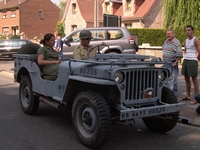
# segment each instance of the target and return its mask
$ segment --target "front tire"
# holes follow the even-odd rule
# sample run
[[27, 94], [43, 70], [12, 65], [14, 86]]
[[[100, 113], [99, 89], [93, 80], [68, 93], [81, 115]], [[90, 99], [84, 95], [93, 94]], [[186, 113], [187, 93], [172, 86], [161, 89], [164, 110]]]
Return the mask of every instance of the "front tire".
[[[176, 125], [178, 120], [179, 112], [175, 112], [173, 113], [165, 114], [157, 116], [151, 117], [143, 118], [143, 121], [147, 128], [152, 131], [158, 133], [164, 133], [169, 131], [173, 129]], [[162, 102], [170, 104], [173, 104], [178, 103], [177, 99], [174, 93], [169, 89], [165, 87], [163, 87], [162, 92]]]
[[19, 91], [19, 98], [21, 107], [24, 113], [29, 114], [27, 115], [32, 115], [38, 110], [39, 104], [39, 97], [33, 95], [32, 86], [30, 79], [28, 76], [24, 76], [24, 78], [23, 76], [20, 82]]
[[75, 99], [73, 106], [72, 114], [72, 118], [75, 129], [76, 134], [79, 140], [86, 146], [93, 149], [98, 147], [104, 144], [106, 141], [110, 132], [111, 132], [111, 115], [109, 107], [105, 99], [100, 95], [95, 92], [91, 91], [84, 91], [86, 92], [81, 92]]

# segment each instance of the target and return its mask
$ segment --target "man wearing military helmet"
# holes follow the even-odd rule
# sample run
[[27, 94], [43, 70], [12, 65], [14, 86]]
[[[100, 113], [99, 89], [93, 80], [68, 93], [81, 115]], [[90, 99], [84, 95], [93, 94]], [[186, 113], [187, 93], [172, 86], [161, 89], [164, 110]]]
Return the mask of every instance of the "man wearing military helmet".
[[84, 60], [88, 57], [91, 58], [95, 57], [95, 56], [97, 52], [94, 48], [91, 52], [89, 52], [93, 47], [93, 46], [88, 44], [90, 44], [90, 41], [92, 37], [92, 33], [88, 30], [82, 30], [80, 33], [79, 37], [81, 40], [81, 41], [80, 45], [76, 47], [73, 53], [73, 58], [76, 59]]

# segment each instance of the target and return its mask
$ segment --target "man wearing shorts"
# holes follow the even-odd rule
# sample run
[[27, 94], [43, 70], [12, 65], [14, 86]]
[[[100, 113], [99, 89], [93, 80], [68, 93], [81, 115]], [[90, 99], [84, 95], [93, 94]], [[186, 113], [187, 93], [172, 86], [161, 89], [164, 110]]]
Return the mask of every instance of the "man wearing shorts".
[[[182, 75], [184, 75], [186, 83], [186, 96], [179, 100], [191, 100], [190, 95], [191, 89], [191, 87], [190, 76], [192, 80], [194, 85], [194, 94], [196, 95], [199, 91], [199, 86], [197, 77], [198, 75], [198, 60], [200, 60], [200, 42], [198, 38], [194, 36], [194, 30], [193, 26], [189, 25], [187, 26], [186, 27], [186, 34], [188, 37], [185, 41], [185, 55], [182, 67]], [[192, 99], [191, 104], [197, 104], [197, 101]]]

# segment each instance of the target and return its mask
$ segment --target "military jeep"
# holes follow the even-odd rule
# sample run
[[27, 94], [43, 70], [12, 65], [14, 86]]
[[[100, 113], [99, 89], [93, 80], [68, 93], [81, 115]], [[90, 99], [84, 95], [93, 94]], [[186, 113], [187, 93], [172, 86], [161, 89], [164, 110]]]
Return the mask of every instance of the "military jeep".
[[164, 133], [173, 129], [177, 123], [179, 112], [185, 107], [184, 103], [178, 103], [177, 99], [173, 92], [164, 86], [164, 82], [170, 78], [170, 74], [169, 70], [165, 68], [165, 63], [149, 56], [133, 54], [102, 54], [98, 53], [94, 59], [88, 58], [88, 60], [63, 59], [59, 67], [59, 72], [55, 81], [48, 80], [44, 79], [40, 68], [37, 64], [36, 53], [40, 46], [33, 43], [22, 46], [18, 54], [13, 55], [14, 59], [14, 81], [20, 83], [19, 88], [19, 99], [23, 112], [29, 115], [33, 115], [38, 109], [40, 101], [57, 108], [71, 108], [72, 112], [72, 120], [76, 134], [81, 143], [90, 148], [97, 148], [104, 144], [109, 136], [114, 122], [116, 122], [127, 125], [132, 124], [135, 118], [141, 118], [148, 129], [154, 132], [160, 133]]

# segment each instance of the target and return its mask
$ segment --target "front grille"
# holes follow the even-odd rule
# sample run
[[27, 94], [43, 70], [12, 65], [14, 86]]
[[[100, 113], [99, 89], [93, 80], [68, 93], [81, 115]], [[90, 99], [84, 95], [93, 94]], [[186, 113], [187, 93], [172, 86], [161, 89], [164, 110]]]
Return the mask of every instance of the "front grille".
[[126, 100], [138, 100], [146, 98], [144, 96], [144, 94], [145, 90], [150, 89], [154, 90], [153, 91], [153, 97], [156, 97], [158, 93], [158, 88], [159, 80], [158, 76], [159, 74], [158, 70], [152, 70], [144, 69], [146, 70], [139, 69], [141, 70], [136, 70], [128, 71], [125, 73], [126, 79], [125, 99]]

